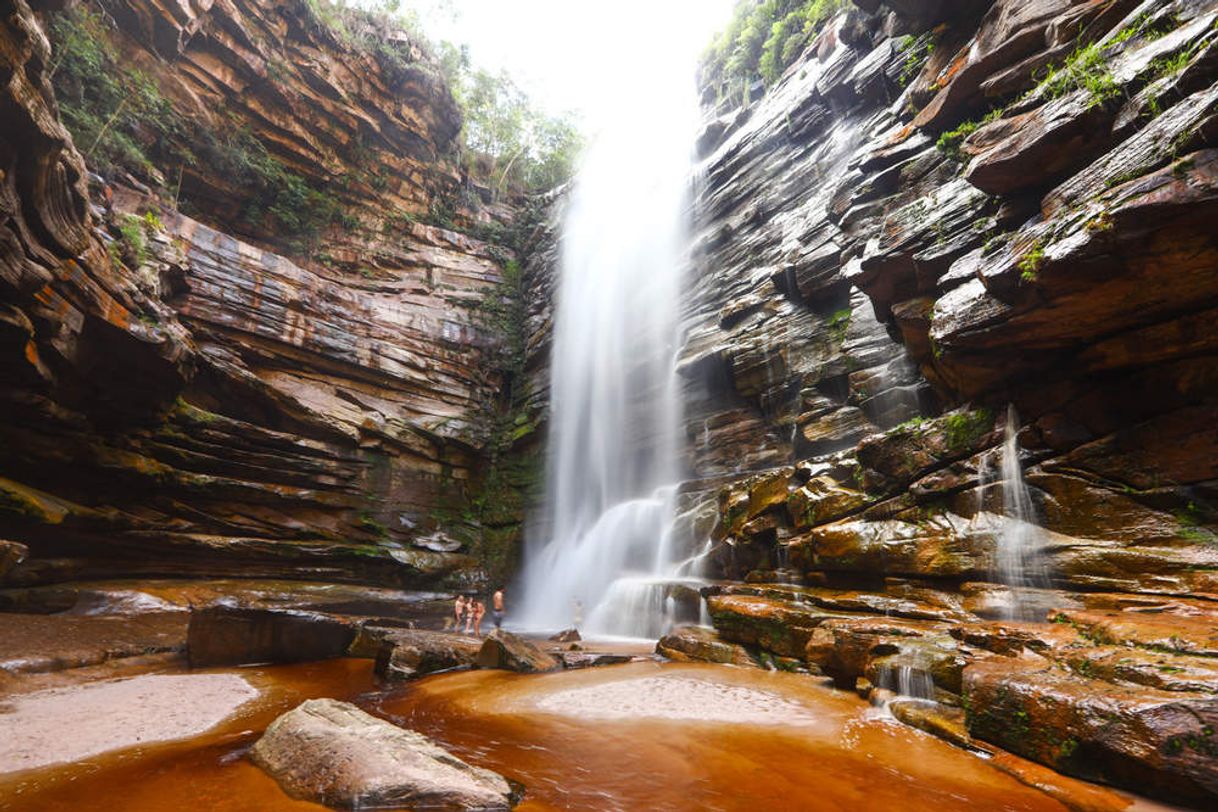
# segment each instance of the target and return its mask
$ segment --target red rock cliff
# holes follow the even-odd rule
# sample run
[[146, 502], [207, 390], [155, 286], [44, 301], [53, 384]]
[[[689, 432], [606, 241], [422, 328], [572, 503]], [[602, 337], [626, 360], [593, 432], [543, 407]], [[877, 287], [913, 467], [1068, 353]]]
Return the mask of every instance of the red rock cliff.
[[[0, 263], [2, 412], [0, 474], [0, 536], [30, 545], [32, 557], [9, 577], [21, 582], [105, 574], [288, 573], [327, 578], [432, 583], [473, 563], [464, 554], [423, 549], [412, 542], [431, 533], [437, 512], [459, 510], [479, 469], [499, 380], [484, 354], [495, 340], [478, 318], [480, 303], [499, 282], [510, 251], [469, 235], [502, 228], [515, 214], [509, 207], [484, 205], [459, 168], [454, 143], [461, 117], [437, 70], [416, 47], [403, 45], [393, 66], [337, 35], [300, 1], [194, 2], [167, 6], [122, 0], [106, 4], [108, 45], [153, 82], [184, 126], [149, 150], [154, 165], [141, 174], [110, 177], [91, 208], [81, 152], [59, 120], [49, 78], [52, 57], [42, 17], [18, 0], [7, 3], [2, 31], [4, 246]], [[334, 214], [304, 241], [276, 231], [274, 219], [249, 215], [250, 190], [205, 161], [172, 163], [176, 139], [237, 128], [312, 189], [322, 191]], [[105, 246], [137, 216], [147, 245], [136, 258]], [[193, 213], [189, 218], [166, 205], [169, 193], [147, 193], [159, 181]]]

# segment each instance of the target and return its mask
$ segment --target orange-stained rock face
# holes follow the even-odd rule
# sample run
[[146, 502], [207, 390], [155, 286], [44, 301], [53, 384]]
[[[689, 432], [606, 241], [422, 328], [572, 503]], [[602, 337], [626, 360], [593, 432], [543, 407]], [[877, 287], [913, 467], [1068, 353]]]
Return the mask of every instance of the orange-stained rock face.
[[[0, 416], [0, 526], [5, 537], [28, 543], [32, 554], [9, 575], [20, 583], [115, 575], [257, 575], [425, 585], [461, 581], [473, 570], [468, 532], [455, 553], [414, 547], [442, 515], [458, 515], [480, 473], [501, 381], [492, 353], [501, 339], [479, 312], [514, 252], [466, 234], [491, 223], [500, 231], [518, 214], [510, 205], [482, 203], [460, 169], [454, 145], [461, 115], [435, 67], [416, 47], [395, 71], [314, 20], [307, 4], [269, 0], [162, 7], [133, 0], [113, 4], [112, 44], [170, 100], [177, 115], [198, 129], [242, 129], [290, 171], [331, 195], [341, 217], [305, 243], [242, 213], [249, 191], [205, 163], [159, 168], [194, 215], [175, 213], [164, 198], [94, 181], [95, 208], [89, 211], [84, 164], [57, 116], [46, 73], [52, 59], [39, 20], [22, 2], [3, 28], [4, 58], [20, 80], [7, 86], [0, 144], [7, 236], [0, 254]], [[148, 247], [139, 261], [102, 245], [137, 216]], [[534, 263], [531, 300], [542, 319], [530, 331], [544, 334], [545, 263]], [[519, 505], [499, 510], [495, 530], [510, 540], [524, 515]], [[418, 222], [438, 207], [452, 210], [451, 229]], [[545, 401], [531, 403], [534, 426]]]

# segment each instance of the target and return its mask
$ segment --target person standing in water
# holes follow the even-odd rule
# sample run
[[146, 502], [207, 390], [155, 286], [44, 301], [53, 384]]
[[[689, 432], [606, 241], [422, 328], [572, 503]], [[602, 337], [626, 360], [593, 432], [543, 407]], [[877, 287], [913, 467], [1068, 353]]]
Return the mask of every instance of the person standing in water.
[[463, 617], [465, 613], [465, 596], [460, 594], [455, 598], [454, 609], [454, 618], [446, 619], [445, 629], [451, 628], [459, 632], [463, 621]]
[[496, 630], [501, 628], [504, 615], [504, 598], [503, 589], [501, 588], [494, 591], [492, 602], [493, 616], [493, 620]]

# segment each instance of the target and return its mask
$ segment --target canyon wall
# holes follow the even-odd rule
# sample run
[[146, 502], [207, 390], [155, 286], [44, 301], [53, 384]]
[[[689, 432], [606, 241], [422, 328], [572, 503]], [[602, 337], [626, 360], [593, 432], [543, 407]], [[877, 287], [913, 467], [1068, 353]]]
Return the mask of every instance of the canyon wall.
[[[700, 479], [766, 469], [791, 477], [801, 501], [755, 535], [728, 521], [720, 534], [736, 548], [738, 574], [772, 565], [774, 543], [809, 552], [810, 569], [847, 572], [817, 542], [875, 520], [894, 532], [922, 538], [935, 523], [988, 511], [1007, 404], [1014, 405], [1025, 466], [1046, 528], [1060, 537], [1050, 552], [1059, 583], [1169, 593], [1218, 593], [1214, 523], [1215, 346], [1209, 335], [1218, 296], [1218, 255], [1210, 232], [1215, 13], [1212, 3], [1062, 3], [995, 4], [983, 15], [906, 16], [899, 5], [854, 7], [825, 29], [801, 62], [752, 105], [714, 110], [698, 145], [705, 156], [699, 253], [688, 309], [689, 337], [681, 360], [689, 394], [686, 421], [693, 468]], [[1112, 83], [1102, 100], [1082, 84], [1058, 89], [1038, 80], [1055, 61], [1070, 61], [1092, 40], [1104, 56], [1095, 81]], [[978, 546], [946, 570], [890, 563], [881, 574], [984, 579], [990, 553]], [[919, 37], [934, 37], [938, 45], [919, 62], [912, 49]], [[739, 556], [763, 538], [756, 562]], [[814, 490], [831, 489], [832, 508]]]
[[[682, 488], [689, 526], [712, 537], [707, 574], [729, 581], [705, 592], [720, 644], [687, 630], [660, 646], [674, 656], [778, 662], [823, 672], [851, 688], [857, 679], [908, 693], [910, 673], [928, 681], [923, 690], [960, 709], [959, 729], [1065, 771], [1194, 804], [1218, 794], [1212, 747], [1218, 618], [1218, 244], [1211, 224], [1217, 221], [1218, 4], [1196, 0], [1061, 0], [919, 3], [856, 0], [833, 19], [777, 82], [744, 104], [705, 93], [697, 257], [686, 313], [689, 337], [682, 356], [691, 480]], [[1038, 529], [1019, 522], [1020, 468]], [[1010, 544], [1026, 546], [1012, 569]], [[1061, 626], [1025, 626], [1050, 616]]]
[[[74, 143], [60, 117], [50, 79], [66, 53], [64, 41], [47, 42], [63, 13], [13, 0], [5, 8], [3, 151], [4, 213], [0, 537], [29, 548], [10, 582], [29, 583], [108, 575], [259, 574], [426, 585], [475, 573], [484, 534], [467, 507], [485, 472], [503, 377], [492, 357], [504, 338], [482, 311], [515, 257], [508, 237], [520, 214], [471, 182], [458, 161], [460, 113], [431, 58], [399, 31], [391, 55], [344, 37], [305, 2], [194, 2], [166, 7], [133, 0], [84, 7], [91, 35], [164, 111], [131, 136], [149, 158], [147, 164], [92, 177], [82, 156], [100, 143]], [[294, 208], [244, 179], [237, 158], [287, 182]], [[522, 507], [493, 520], [510, 539], [518, 533]], [[295, 232], [312, 207], [327, 214]], [[441, 520], [453, 532], [435, 535]]]

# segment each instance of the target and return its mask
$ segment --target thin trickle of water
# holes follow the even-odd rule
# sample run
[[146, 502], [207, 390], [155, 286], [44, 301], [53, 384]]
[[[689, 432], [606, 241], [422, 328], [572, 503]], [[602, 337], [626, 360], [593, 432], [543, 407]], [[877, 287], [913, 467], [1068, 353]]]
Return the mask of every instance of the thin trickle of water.
[[590, 608], [588, 630], [595, 633], [653, 636], [663, 627], [664, 594], [654, 577], [669, 572], [676, 558], [671, 525], [673, 484], [679, 480], [678, 449], [680, 410], [675, 363], [679, 342], [679, 298], [688, 250], [693, 137], [697, 120], [697, 100], [691, 74], [656, 77], [635, 98], [633, 108], [590, 148], [573, 186], [563, 225], [551, 389], [551, 411], [545, 524], [532, 536], [521, 581], [522, 610], [516, 622], [535, 628], [560, 628], [573, 599]]
[[1030, 492], [1024, 480], [1018, 443], [1019, 419], [1012, 404], [1008, 409], [1000, 464], [1003, 511], [1005, 518], [997, 542], [996, 559], [997, 581], [1012, 588], [1007, 612], [1012, 617], [1023, 617], [1029, 609], [1020, 590], [1028, 588], [1044, 588], [1049, 586], [1048, 572], [1043, 557], [1044, 534], [1038, 523]]

